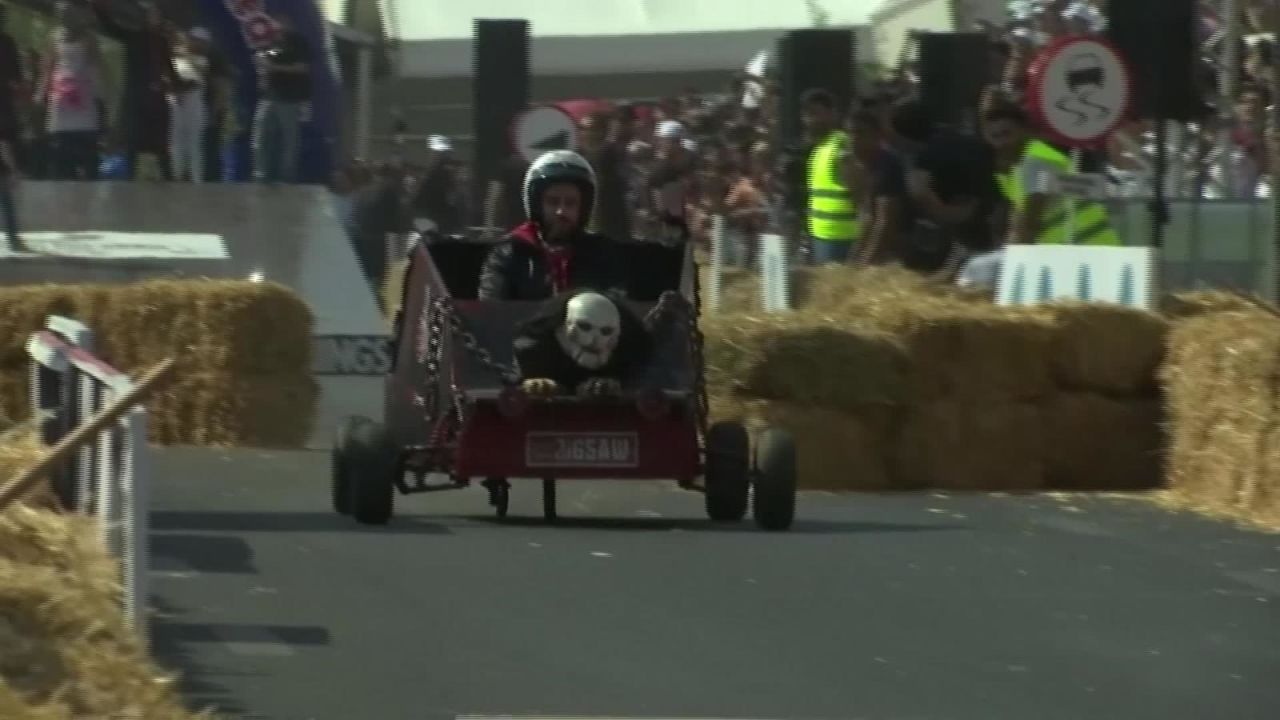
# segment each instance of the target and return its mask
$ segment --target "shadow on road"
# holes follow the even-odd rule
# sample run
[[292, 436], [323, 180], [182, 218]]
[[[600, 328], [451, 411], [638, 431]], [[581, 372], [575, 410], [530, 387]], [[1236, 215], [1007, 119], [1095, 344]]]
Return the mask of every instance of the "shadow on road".
[[442, 525], [412, 516], [396, 517], [387, 526], [368, 526], [359, 524], [353, 519], [339, 516], [331, 512], [255, 512], [239, 511], [217, 512], [185, 511], [154, 511], [151, 515], [151, 527], [156, 531], [267, 532], [370, 532], [384, 534], [450, 534], [450, 530]]
[[206, 573], [256, 574], [258, 570], [253, 561], [253, 550], [245, 540], [232, 536], [189, 533], [153, 533], [150, 537], [150, 547], [156, 571], [188, 571]]
[[[618, 531], [680, 531], [726, 533], [765, 533], [748, 520], [737, 523], [717, 523], [708, 520], [634, 517], [561, 517], [551, 523], [540, 517], [514, 517], [500, 518], [490, 515], [461, 516], [465, 520], [501, 526], [526, 527], [545, 527], [549, 529], [576, 529]], [[950, 524], [921, 524], [810, 520], [797, 520], [788, 533], [799, 534], [903, 533], [966, 530], [966, 526]]]
[[[225, 652], [239, 645], [241, 652], [278, 657], [288, 654], [287, 646], [329, 645], [332, 641], [329, 629], [320, 626], [182, 622], [184, 611], [159, 597], [152, 596], [152, 606], [156, 613], [151, 624], [152, 654], [162, 667], [178, 676], [178, 687], [188, 706], [196, 711], [212, 708], [219, 717], [254, 718], [244, 706], [244, 699], [236, 697], [228, 685], [243, 686], [247, 684], [242, 678], [264, 679], [263, 674], [242, 671], [243, 665], [233, 665], [235, 657]], [[218, 658], [221, 668], [210, 662], [210, 657]], [[255, 647], [264, 649], [253, 653]]]
[[157, 662], [163, 669], [178, 676], [178, 688], [188, 707], [195, 711], [213, 709], [217, 715], [240, 717], [247, 715], [247, 710], [242, 703], [222, 681], [231, 682], [248, 674], [225, 669], [219, 669], [204, 664], [197, 659], [197, 653], [174, 630], [184, 625], [173, 621], [183, 613], [159, 597], [152, 596], [151, 604], [156, 613], [151, 624], [151, 651]]

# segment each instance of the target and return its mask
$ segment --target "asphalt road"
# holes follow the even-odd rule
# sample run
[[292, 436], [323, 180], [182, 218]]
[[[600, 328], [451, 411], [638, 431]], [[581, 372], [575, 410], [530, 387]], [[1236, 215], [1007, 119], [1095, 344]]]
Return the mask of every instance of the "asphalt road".
[[[233, 717], [281, 720], [417, 720], [478, 716], [924, 720], [1140, 720], [1275, 720], [1280, 707], [1280, 539], [1124, 500], [991, 496], [804, 494], [797, 527], [787, 535], [712, 526], [701, 518], [701, 498], [666, 484], [572, 483], [561, 488], [562, 524], [549, 528], [539, 519], [494, 522], [481, 489], [401, 498], [397, 516], [387, 528], [363, 528], [327, 509], [327, 454], [165, 449], [158, 454], [153, 494], [154, 646], [162, 662], [185, 673], [184, 687], [194, 705], [214, 704]], [[538, 485], [514, 488], [512, 513], [540, 518]]]

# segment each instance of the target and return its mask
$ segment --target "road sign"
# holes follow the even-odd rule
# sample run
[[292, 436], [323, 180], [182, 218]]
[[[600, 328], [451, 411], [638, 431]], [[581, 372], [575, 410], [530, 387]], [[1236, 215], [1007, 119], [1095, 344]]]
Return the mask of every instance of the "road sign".
[[1077, 36], [1064, 38], [1048, 47], [1031, 63], [1028, 91], [1031, 109], [1054, 139], [1068, 145], [1080, 147], [1094, 145], [1103, 140], [1124, 121], [1129, 110], [1132, 94], [1132, 77], [1127, 63], [1117, 49], [1104, 40]]
[[516, 118], [513, 135], [516, 148], [527, 162], [531, 162], [544, 153], [552, 150], [573, 149], [577, 146], [577, 127], [572, 117], [558, 108], [551, 106], [540, 106], [526, 111]]
[[1106, 200], [1108, 196], [1107, 187], [1108, 183], [1106, 175], [1102, 173], [1062, 173], [1057, 178], [1057, 192], [1065, 196], [1099, 201]]

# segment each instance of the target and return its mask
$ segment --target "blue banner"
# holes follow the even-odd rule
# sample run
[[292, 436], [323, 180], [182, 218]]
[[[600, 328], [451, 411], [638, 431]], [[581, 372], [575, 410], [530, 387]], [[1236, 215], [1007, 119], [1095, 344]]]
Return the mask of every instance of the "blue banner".
[[271, 44], [277, 31], [270, 14], [288, 17], [297, 32], [305, 37], [312, 53], [310, 65], [313, 93], [310, 117], [302, 123], [299, 155], [298, 180], [305, 183], [327, 183], [333, 170], [340, 129], [339, 122], [341, 87], [327, 23], [315, 0], [197, 0], [205, 26], [211, 31], [215, 44], [237, 73], [235, 108], [239, 133], [224, 151], [224, 180], [234, 182], [250, 180], [252, 171], [251, 135], [255, 110], [259, 97], [255, 51]]

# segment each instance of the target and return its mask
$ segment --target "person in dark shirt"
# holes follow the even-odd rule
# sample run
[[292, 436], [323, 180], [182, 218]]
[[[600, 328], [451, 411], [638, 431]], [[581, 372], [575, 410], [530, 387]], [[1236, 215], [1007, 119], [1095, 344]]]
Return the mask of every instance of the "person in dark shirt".
[[481, 271], [478, 298], [482, 300], [545, 300], [570, 290], [591, 289], [601, 292], [625, 292], [625, 272], [615, 246], [610, 239], [588, 231], [586, 227], [594, 206], [598, 188], [595, 173], [587, 161], [574, 151], [560, 150], [546, 153], [531, 164], [523, 184], [523, 203], [528, 221], [517, 227], [491, 250]]
[[864, 239], [860, 242], [855, 260], [856, 264], [876, 264], [899, 259], [899, 243], [903, 228], [911, 227], [914, 220], [912, 207], [907, 191], [904, 158], [888, 141], [882, 113], [873, 105], [857, 111], [850, 120], [850, 134], [853, 139], [853, 152], [855, 160], [865, 169], [867, 180], [864, 190], [857, 199], [859, 206], [864, 208]]
[[375, 296], [379, 296], [378, 289], [381, 285], [387, 266], [388, 234], [404, 234], [412, 228], [403, 193], [404, 177], [403, 167], [386, 163], [377, 169], [373, 180], [355, 192], [352, 203], [352, 227], [354, 234], [353, 241], [358, 261]]
[[466, 222], [465, 186], [461, 179], [461, 162], [454, 153], [452, 144], [445, 136], [433, 135], [428, 142], [431, 154], [412, 202], [412, 208], [419, 216], [431, 219], [439, 233], [447, 235], [461, 234], [465, 230]]
[[990, 146], [978, 138], [946, 129], [938, 129], [923, 106], [915, 101], [895, 107], [890, 124], [892, 141], [904, 160], [906, 190], [913, 213], [911, 226], [906, 228], [898, 248], [904, 264], [939, 280], [953, 276], [968, 255], [991, 249], [993, 236], [988, 219], [998, 205], [999, 194], [995, 184], [994, 154]]
[[7, 6], [0, 5], [0, 212], [3, 216], [4, 227], [11, 251], [21, 251], [25, 249], [18, 232], [17, 211], [13, 189], [20, 176], [16, 155], [16, 149], [20, 136], [21, 125], [19, 121], [17, 97], [23, 85], [23, 74], [19, 52], [16, 43], [5, 27], [7, 16]]
[[255, 180], [271, 183], [296, 181], [301, 123], [305, 111], [312, 98], [311, 66], [312, 49], [304, 36], [297, 32], [288, 18], [281, 15], [272, 17], [279, 29], [276, 42], [258, 53], [260, 99], [255, 113], [252, 138]]
[[609, 134], [609, 116], [604, 113], [598, 113], [585, 118], [580, 122], [581, 152], [598, 174], [598, 191], [597, 206], [588, 228], [620, 241], [625, 241], [631, 237], [626, 201], [627, 194], [624, 149]]

